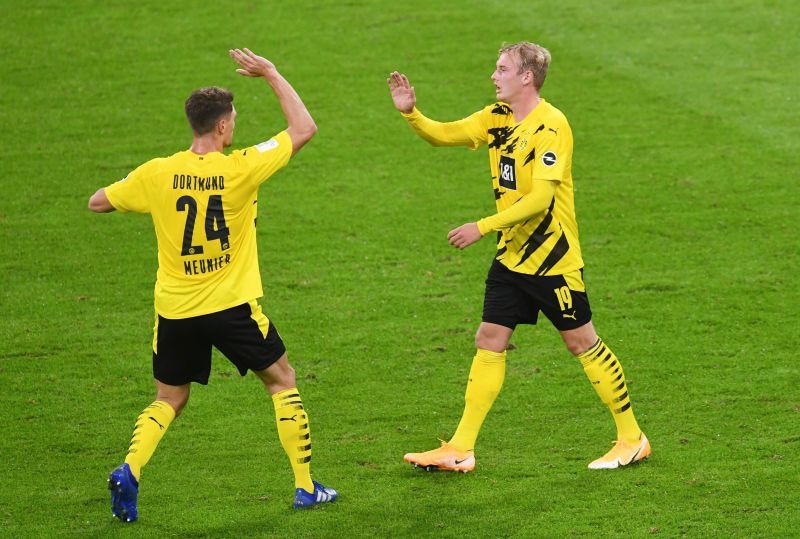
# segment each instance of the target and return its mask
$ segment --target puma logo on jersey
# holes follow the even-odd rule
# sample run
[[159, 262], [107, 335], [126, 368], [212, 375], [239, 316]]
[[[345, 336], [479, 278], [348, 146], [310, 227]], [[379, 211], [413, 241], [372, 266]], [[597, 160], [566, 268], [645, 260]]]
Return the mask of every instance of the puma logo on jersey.
[[562, 313], [562, 317], [565, 318], [570, 318], [576, 321], [577, 321], [576, 314], [576, 313], [574, 310], [571, 314], [569, 313]]

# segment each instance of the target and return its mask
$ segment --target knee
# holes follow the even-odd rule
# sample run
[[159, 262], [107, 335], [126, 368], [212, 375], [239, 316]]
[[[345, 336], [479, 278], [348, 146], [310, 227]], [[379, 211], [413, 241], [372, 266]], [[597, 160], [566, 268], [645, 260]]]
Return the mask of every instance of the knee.
[[569, 352], [574, 356], [578, 356], [587, 350], [589, 347], [584, 345], [578, 341], [571, 341], [567, 342], [564, 342]]
[[491, 344], [491, 339], [484, 333], [479, 329], [475, 336], [475, 347], [481, 349], [487, 349], [486, 346]]
[[581, 355], [594, 345], [596, 338], [590, 338], [574, 336], [575, 337], [564, 339], [565, 346], [572, 355], [577, 356]]
[[578, 356], [590, 349], [598, 340], [598, 336], [591, 321], [580, 327], [572, 330], [559, 331], [565, 345], [571, 354]]
[[296, 387], [296, 376], [294, 368], [287, 362], [284, 368], [279, 371], [278, 380], [275, 381], [279, 384], [285, 386], [288, 388]]
[[171, 406], [175, 412], [175, 417], [178, 417], [188, 402], [189, 398], [189, 392], [187, 391], [182, 394], [158, 395], [157, 400], [165, 402]]
[[479, 329], [476, 334], [475, 339], [475, 344], [476, 348], [500, 353], [506, 350], [508, 343], [508, 339], [500, 335], [495, 334], [490, 331]]
[[268, 390], [273, 393], [279, 391], [296, 387], [296, 377], [294, 368], [288, 362], [284, 356], [280, 360], [264, 370], [255, 372]]

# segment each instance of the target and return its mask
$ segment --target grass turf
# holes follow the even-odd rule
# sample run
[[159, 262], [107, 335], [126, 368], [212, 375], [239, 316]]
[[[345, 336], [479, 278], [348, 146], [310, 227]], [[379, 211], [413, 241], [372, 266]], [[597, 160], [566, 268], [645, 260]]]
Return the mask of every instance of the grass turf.
[[[7, 536], [386, 536], [791, 536], [797, 528], [798, 369], [790, 351], [797, 348], [797, 240], [798, 86], [797, 6], [780, 2], [609, 2], [601, 9], [574, 0], [552, 5], [511, 2], [410, 2], [392, 9], [381, 3], [213, 3], [41, 2], [6, 6], [0, 24], [3, 133], [0, 382], [4, 419], [0, 427], [0, 527]], [[272, 58], [302, 96], [320, 126], [318, 137], [260, 191], [259, 242], [267, 310], [286, 340], [311, 419], [315, 476], [343, 493], [337, 505], [299, 514], [290, 511], [291, 473], [278, 443], [270, 401], [252, 377], [244, 380], [218, 355], [209, 387], [196, 387], [186, 413], [174, 423], [143, 475], [139, 523], [126, 528], [110, 517], [104, 475], [123, 458], [135, 417], [152, 399], [149, 360], [155, 245], [148, 217], [92, 215], [84, 208], [89, 195], [148, 159], [184, 149], [190, 140], [180, 105], [193, 87], [224, 84], [237, 94], [237, 147], [258, 142], [283, 127], [279, 108], [264, 83], [236, 77], [225, 50], [245, 45]], [[418, 474], [400, 460], [403, 452], [431, 448], [455, 428], [481, 308], [483, 280], [493, 249], [488, 239], [459, 254], [445, 243], [447, 230], [493, 211], [485, 152], [431, 148], [415, 138], [392, 108], [384, 80], [393, 68], [406, 72], [416, 87], [420, 108], [436, 119], [455, 119], [479, 109], [494, 98], [488, 79], [501, 41], [541, 41], [555, 57], [543, 95], [567, 114], [575, 134], [576, 201], [596, 326], [624, 363], [638, 418], [654, 444], [650, 463], [615, 473], [594, 473], [584, 468], [613, 438], [612, 421], [550, 327], [522, 328], [514, 337], [505, 387], [480, 436], [477, 472], [468, 475]]]

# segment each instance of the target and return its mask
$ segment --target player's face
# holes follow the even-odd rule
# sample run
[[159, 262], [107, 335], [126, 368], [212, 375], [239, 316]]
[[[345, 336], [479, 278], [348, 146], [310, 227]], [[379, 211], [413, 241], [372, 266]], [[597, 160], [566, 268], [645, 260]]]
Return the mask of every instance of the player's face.
[[235, 120], [237, 113], [234, 106], [228, 119], [224, 120], [223, 131], [223, 146], [228, 147], [232, 144], [234, 128], [235, 128]]
[[496, 68], [491, 77], [496, 89], [497, 100], [509, 103], [513, 101], [521, 93], [523, 88], [522, 75], [518, 73], [519, 70], [513, 57], [510, 53], [504, 52], [498, 59], [496, 63]]

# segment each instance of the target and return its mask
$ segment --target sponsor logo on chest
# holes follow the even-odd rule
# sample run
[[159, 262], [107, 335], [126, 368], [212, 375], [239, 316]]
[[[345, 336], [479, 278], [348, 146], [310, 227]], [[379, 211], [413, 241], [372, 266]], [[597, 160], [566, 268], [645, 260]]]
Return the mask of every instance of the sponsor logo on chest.
[[499, 169], [499, 176], [498, 180], [500, 186], [508, 189], [515, 190], [517, 189], [516, 175], [515, 170], [515, 158], [505, 155], [500, 156]]

